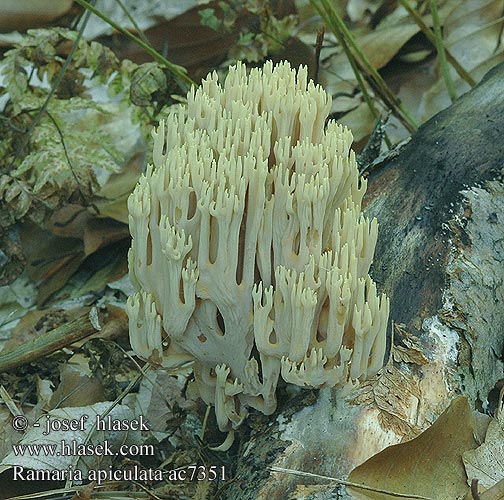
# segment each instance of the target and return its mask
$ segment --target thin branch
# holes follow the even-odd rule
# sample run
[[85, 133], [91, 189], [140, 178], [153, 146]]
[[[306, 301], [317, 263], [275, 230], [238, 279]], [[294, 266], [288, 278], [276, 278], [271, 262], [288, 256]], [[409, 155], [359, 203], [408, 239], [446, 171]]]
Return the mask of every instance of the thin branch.
[[96, 327], [96, 323], [90, 315], [83, 315], [76, 319], [58, 327], [6, 352], [0, 352], [0, 372], [5, 372], [15, 368], [34, 361], [85, 338], [99, 331]]
[[318, 31], [316, 40], [315, 61], [315, 68], [314, 81], [317, 85], [318, 82], [320, 62], [320, 56], [323, 44], [323, 42], [325, 34], [325, 29], [324, 27]]
[[311, 478], [328, 480], [335, 483], [345, 486], [347, 486], [363, 490], [376, 492], [399, 498], [413, 499], [418, 500], [435, 500], [431, 498], [419, 495], [404, 493], [400, 493], [378, 488], [376, 488], [366, 485], [352, 482], [331, 477], [292, 469], [288, 469], [274, 466], [268, 468], [274, 472], [279, 472]]

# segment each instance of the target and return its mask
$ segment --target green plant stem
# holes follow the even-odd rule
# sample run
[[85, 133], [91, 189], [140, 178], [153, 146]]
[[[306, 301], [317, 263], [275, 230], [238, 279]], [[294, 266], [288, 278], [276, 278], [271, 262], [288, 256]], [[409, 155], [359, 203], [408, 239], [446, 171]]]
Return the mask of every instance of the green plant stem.
[[345, 53], [346, 54], [355, 76], [359, 87], [361, 90], [365, 101], [372, 114], [375, 119], [379, 119], [380, 115], [376, 108], [368, 91], [361, 73], [359, 69], [358, 64], [341, 32], [337, 29], [334, 34], [337, 38]]
[[[359, 69], [358, 64], [355, 58], [350, 50], [346, 41], [339, 31], [337, 35], [338, 40], [346, 54], [356, 78], [359, 86], [363, 94], [364, 99], [373, 116], [375, 120], [380, 120], [380, 113], [376, 108], [370, 95], [368, 91], [361, 73]], [[384, 137], [386, 143], [389, 148], [392, 146], [391, 142], [386, 133]]]
[[116, 2], [132, 24], [137, 32], [139, 37], [143, 42], [152, 47], [148, 39], [143, 32], [135, 20], [121, 0], [115, 0]]
[[141, 39], [119, 25], [112, 20], [85, 0], [74, 0], [80, 5], [88, 10], [104, 21], [106, 22], [116, 30], [143, 48], [156, 62], [165, 67], [175, 75], [179, 79], [186, 84], [195, 85], [195, 83], [187, 74], [187, 70], [183, 67], [175, 64], [169, 61], [160, 54], [148, 44]]
[[[424, 22], [422, 18], [411, 6], [408, 0], [399, 0], [402, 6], [407, 10], [408, 14], [412, 17], [429, 41], [436, 47], [436, 37], [432, 31]], [[471, 76], [458, 62], [448, 49], [444, 48], [446, 58], [456, 71], [457, 71], [458, 75], [472, 87], [476, 85], [475, 81]]]
[[401, 105], [400, 101], [394, 94], [368, 59], [356, 43], [352, 34], [348, 29], [334, 6], [330, 0], [311, 0], [311, 3], [320, 14], [333, 33], [338, 37], [338, 32], [345, 40], [352, 51], [358, 64], [363, 68], [367, 76], [369, 83], [375, 92], [394, 112], [409, 131], [413, 132], [418, 128], [418, 124], [405, 108]]
[[442, 36], [437, 4], [437, 0], [430, 0], [430, 5], [432, 16], [434, 32], [436, 43], [436, 48], [438, 55], [441, 73], [445, 82], [451, 101], [453, 102], [457, 99], [456, 89], [448, 67]]
[[341, 28], [342, 33], [348, 41], [357, 56], [357, 59], [371, 78], [375, 89], [389, 104], [393, 109], [397, 109], [399, 113], [403, 117], [403, 121], [411, 133], [419, 127], [414, 119], [402, 105], [399, 100], [391, 90], [357, 44], [352, 34], [348, 29], [333, 5], [329, 0], [321, 0], [327, 10], [328, 8], [333, 14], [335, 19]]

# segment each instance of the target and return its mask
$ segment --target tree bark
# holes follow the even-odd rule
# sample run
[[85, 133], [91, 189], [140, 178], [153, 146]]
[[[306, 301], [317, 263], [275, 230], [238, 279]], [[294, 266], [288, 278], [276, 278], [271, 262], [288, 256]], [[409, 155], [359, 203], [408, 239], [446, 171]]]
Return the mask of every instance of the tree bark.
[[242, 441], [236, 468], [236, 478], [222, 493], [227, 499], [297, 499], [317, 492], [321, 498], [347, 498], [339, 486], [284, 473], [270, 473], [268, 467], [276, 466], [345, 479], [353, 468], [387, 446], [415, 436], [430, 425], [457, 394], [465, 394], [477, 410], [492, 410], [495, 385], [503, 380], [504, 316], [504, 186], [502, 179], [504, 160], [504, 98], [503, 93], [504, 63], [490, 71], [479, 85], [421, 127], [401, 150], [371, 167], [365, 205], [367, 215], [378, 219], [380, 227], [372, 274], [380, 290], [386, 292], [391, 299], [390, 359], [376, 379], [345, 395], [336, 390], [302, 391], [294, 400], [279, 406], [276, 416], [260, 419], [248, 439]]

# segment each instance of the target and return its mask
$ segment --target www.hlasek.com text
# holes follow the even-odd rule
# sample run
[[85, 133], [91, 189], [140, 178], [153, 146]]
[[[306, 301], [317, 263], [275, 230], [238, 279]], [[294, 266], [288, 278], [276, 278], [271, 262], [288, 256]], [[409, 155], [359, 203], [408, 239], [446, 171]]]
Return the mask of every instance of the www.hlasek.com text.
[[21, 443], [12, 446], [13, 452], [15, 456], [39, 456], [44, 457], [75, 456], [79, 457], [90, 456], [153, 456], [155, 452], [154, 445], [150, 444], [124, 444], [114, 448], [107, 439], [97, 444], [91, 443], [82, 443], [74, 439], [67, 441], [62, 439], [59, 444], [55, 443], [46, 444], [36, 443], [25, 444]]

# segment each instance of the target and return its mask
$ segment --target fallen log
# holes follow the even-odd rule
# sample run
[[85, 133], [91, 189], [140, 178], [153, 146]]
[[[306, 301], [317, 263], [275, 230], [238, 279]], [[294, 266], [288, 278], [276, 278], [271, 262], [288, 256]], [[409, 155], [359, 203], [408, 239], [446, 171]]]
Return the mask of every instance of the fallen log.
[[[366, 215], [379, 218], [380, 228], [372, 274], [380, 289], [388, 294], [391, 300], [390, 359], [376, 379], [345, 395], [336, 390], [304, 391], [283, 406], [281, 400], [276, 416], [260, 418], [249, 438], [242, 440], [234, 479], [222, 492], [223, 498], [268, 499], [305, 498], [303, 485], [316, 484], [317, 480], [269, 471], [272, 466], [343, 478], [355, 467], [387, 446], [415, 436], [431, 425], [456, 395], [465, 393], [474, 409], [490, 412], [496, 403], [496, 388], [503, 380], [504, 316], [504, 169], [504, 102], [502, 91], [504, 68], [503, 63], [488, 73], [480, 84], [422, 126], [405, 146], [368, 168], [369, 182], [365, 205]], [[320, 486], [320, 494], [334, 494], [329, 498], [345, 498], [335, 483]]]

